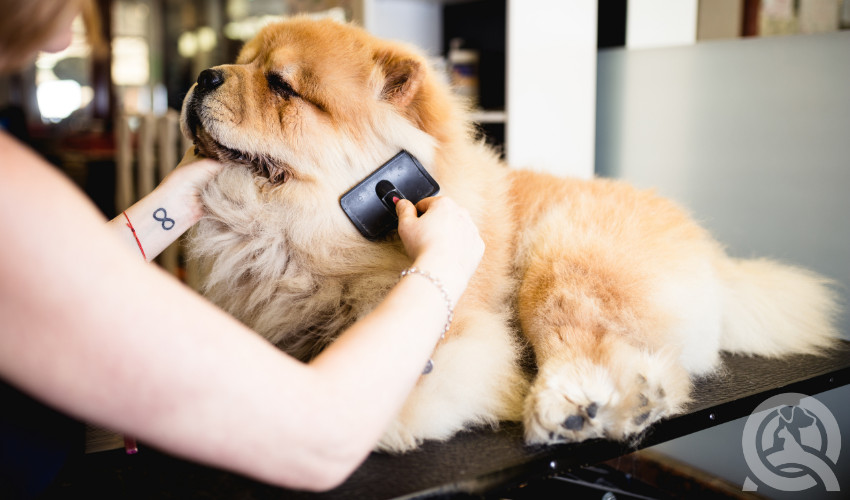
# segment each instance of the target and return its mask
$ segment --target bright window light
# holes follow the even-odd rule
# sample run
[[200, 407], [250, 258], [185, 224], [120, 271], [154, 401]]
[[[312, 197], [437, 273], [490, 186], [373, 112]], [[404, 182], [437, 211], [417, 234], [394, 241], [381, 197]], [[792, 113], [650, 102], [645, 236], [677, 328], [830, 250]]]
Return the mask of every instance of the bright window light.
[[113, 52], [112, 71], [112, 79], [115, 84], [121, 86], [134, 86], [145, 85], [149, 82], [150, 76], [149, 49], [147, 41], [141, 37], [115, 36], [112, 43]]
[[83, 103], [83, 94], [81, 86], [77, 81], [71, 80], [54, 80], [42, 82], [38, 84], [36, 94], [38, 104], [40, 112], [45, 121], [56, 123], [66, 118], [72, 113], [81, 107]]

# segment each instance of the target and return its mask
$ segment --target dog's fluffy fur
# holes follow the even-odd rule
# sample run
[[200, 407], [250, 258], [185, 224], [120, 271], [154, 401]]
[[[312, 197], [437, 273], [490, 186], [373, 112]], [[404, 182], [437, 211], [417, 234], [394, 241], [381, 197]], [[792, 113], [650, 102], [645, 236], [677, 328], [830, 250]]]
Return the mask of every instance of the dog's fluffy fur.
[[[810, 272], [765, 260], [736, 260], [671, 201], [612, 180], [577, 180], [506, 168], [486, 145], [476, 139], [465, 109], [414, 48], [376, 39], [354, 26], [297, 18], [267, 27], [241, 51], [237, 64], [216, 67], [186, 97], [181, 124], [203, 153], [229, 165], [202, 194], [207, 213], [195, 230], [190, 246], [207, 270], [205, 292], [210, 299], [294, 356], [308, 360], [380, 301], [409, 263], [397, 236], [377, 243], [364, 240], [339, 207], [340, 196], [402, 148], [415, 155], [449, 195], [470, 211], [487, 245], [483, 261], [457, 307], [453, 326], [434, 354], [435, 371], [422, 378], [378, 448], [395, 451], [411, 450], [425, 439], [443, 439], [471, 425], [523, 419], [528, 443], [552, 443], [602, 437], [627, 441], [652, 423], [680, 411], [688, 400], [692, 379], [717, 370], [720, 350], [768, 356], [821, 351], [837, 337], [832, 322], [836, 304], [826, 280]], [[536, 360], [536, 374], [529, 377], [520, 360], [526, 344]]]

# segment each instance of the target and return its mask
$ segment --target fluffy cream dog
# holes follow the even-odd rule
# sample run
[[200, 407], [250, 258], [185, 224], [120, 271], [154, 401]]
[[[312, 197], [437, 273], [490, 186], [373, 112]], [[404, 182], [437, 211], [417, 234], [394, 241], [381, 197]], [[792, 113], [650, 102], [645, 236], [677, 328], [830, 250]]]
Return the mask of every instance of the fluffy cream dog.
[[[487, 146], [476, 140], [465, 109], [414, 48], [376, 39], [355, 26], [297, 18], [267, 27], [244, 47], [236, 63], [205, 70], [185, 100], [181, 126], [203, 153], [229, 165], [202, 195], [208, 214], [199, 224], [190, 245], [207, 269], [206, 296], [285, 350], [306, 361], [331, 342], [337, 333], [373, 308], [410, 264], [397, 237], [374, 243], [361, 236], [338, 205], [341, 195], [403, 148], [418, 158], [447, 194], [471, 212], [488, 247], [481, 265], [457, 307], [453, 327], [434, 352], [434, 372], [424, 375], [378, 448], [395, 451], [412, 449], [425, 439], [444, 439], [471, 425], [523, 419], [528, 443], [552, 443], [602, 437], [624, 441], [638, 435], [653, 422], [678, 412], [689, 399], [692, 379], [718, 369], [720, 350], [769, 356], [822, 350], [837, 336], [831, 322], [836, 305], [824, 279], [806, 271], [763, 260], [736, 260], [672, 202], [611, 180], [574, 180], [506, 168]], [[532, 377], [522, 369], [521, 356], [529, 344], [538, 368]]]

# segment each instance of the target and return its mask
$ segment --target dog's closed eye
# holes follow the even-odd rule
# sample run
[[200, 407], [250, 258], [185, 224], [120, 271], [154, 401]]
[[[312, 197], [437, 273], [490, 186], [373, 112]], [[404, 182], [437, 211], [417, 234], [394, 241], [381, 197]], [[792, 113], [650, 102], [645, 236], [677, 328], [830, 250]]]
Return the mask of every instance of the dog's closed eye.
[[268, 84], [270, 89], [282, 97], [286, 99], [299, 96], [297, 92], [293, 88], [284, 78], [277, 74], [268, 72], [267, 77]]

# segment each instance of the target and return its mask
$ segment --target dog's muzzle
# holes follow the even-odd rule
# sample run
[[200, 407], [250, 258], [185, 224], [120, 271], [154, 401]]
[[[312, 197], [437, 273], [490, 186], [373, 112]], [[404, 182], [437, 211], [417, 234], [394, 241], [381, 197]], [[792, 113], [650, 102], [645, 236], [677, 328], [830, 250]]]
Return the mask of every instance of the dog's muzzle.
[[199, 74], [196, 85], [192, 88], [185, 104], [185, 125], [195, 144], [197, 152], [211, 158], [245, 165], [257, 175], [268, 178], [270, 184], [283, 184], [293, 175], [293, 169], [286, 163], [272, 158], [267, 155], [259, 153], [242, 151], [228, 147], [218, 142], [205, 128], [201, 116], [208, 116], [203, 103], [207, 97], [224, 83], [225, 79], [224, 72], [217, 69], [206, 69]]
[[202, 124], [200, 118], [202, 110], [204, 98], [219, 87], [224, 83], [224, 75], [222, 71], [215, 69], [206, 69], [201, 72], [197, 79], [197, 84], [192, 88], [189, 100], [186, 104], [186, 124], [190, 133], [196, 137], [198, 127]]

